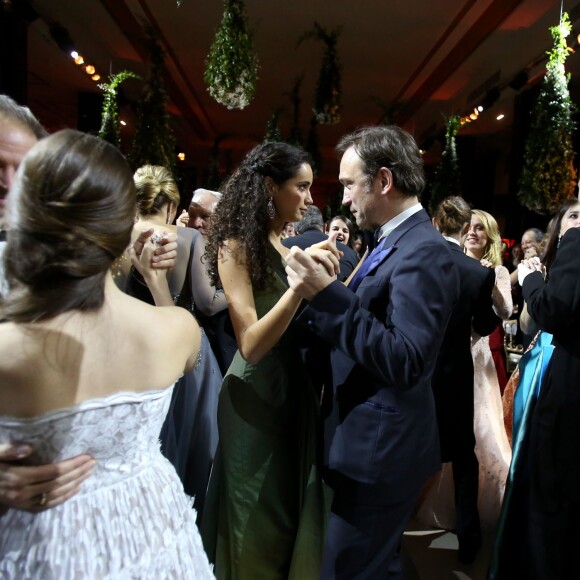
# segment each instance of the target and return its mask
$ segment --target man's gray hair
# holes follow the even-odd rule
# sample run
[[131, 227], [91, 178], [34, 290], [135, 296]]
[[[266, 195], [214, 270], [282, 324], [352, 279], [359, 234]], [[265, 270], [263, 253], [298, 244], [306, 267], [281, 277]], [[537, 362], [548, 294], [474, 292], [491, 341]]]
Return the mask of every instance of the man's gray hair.
[[309, 230], [316, 230], [323, 231], [324, 223], [323, 215], [318, 207], [314, 205], [310, 205], [302, 218], [295, 226], [298, 234], [302, 234]]
[[22, 127], [30, 131], [38, 140], [42, 139], [48, 135], [47, 131], [42, 126], [33, 114], [28, 107], [22, 106], [17, 103], [10, 97], [6, 95], [0, 95], [0, 122], [4, 120], [10, 120], [16, 123]]
[[219, 201], [222, 195], [220, 192], [206, 189], [204, 188], [199, 188], [195, 190], [194, 189], [193, 195], [191, 201], [193, 203], [196, 197], [196, 196], [204, 194], [210, 194], [212, 195]]

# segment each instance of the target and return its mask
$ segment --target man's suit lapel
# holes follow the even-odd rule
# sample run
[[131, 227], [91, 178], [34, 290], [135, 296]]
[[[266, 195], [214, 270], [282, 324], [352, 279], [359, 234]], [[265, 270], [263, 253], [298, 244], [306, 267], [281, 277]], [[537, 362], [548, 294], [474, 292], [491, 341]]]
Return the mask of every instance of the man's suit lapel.
[[383, 249], [375, 259], [366, 273], [366, 275], [373, 273], [397, 248], [397, 245], [406, 233], [419, 224], [429, 220], [429, 217], [424, 208], [411, 216], [396, 228], [381, 242]]

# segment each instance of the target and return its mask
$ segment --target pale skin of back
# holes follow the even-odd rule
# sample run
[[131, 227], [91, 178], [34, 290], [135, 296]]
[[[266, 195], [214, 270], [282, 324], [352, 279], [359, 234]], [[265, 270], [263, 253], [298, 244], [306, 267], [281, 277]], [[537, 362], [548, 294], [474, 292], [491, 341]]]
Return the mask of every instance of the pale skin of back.
[[[195, 364], [201, 338], [199, 328], [189, 313], [173, 306], [158, 308], [127, 296], [118, 290], [108, 273], [105, 295], [105, 304], [98, 313], [66, 313], [46, 322], [30, 325], [0, 324], [0, 385], [0, 407], [3, 415], [30, 417], [56, 409], [73, 405], [87, 399], [105, 396], [117, 391], [122, 384], [123, 390], [136, 392], [170, 386], [186, 370]], [[81, 456], [57, 464], [35, 467], [21, 466], [17, 464], [0, 464], [0, 503], [8, 507], [37, 511], [58, 505], [76, 493], [84, 479], [89, 476], [95, 461], [89, 456]], [[156, 300], [163, 299], [168, 293], [165, 272], [150, 269], [143, 272]], [[33, 450], [18, 444], [3, 449], [6, 460], [24, 458]], [[155, 245], [150, 244], [141, 254], [141, 261], [150, 264]], [[47, 501], [42, 507], [38, 506], [38, 497], [47, 493]], [[134, 365], [126, 361], [140, 361]]]

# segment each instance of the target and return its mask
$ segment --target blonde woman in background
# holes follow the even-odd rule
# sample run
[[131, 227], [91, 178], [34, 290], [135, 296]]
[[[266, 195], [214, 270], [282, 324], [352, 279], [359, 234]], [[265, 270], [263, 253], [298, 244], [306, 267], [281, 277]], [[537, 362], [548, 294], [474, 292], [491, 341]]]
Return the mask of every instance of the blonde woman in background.
[[[202, 344], [199, 357], [194, 368], [180, 379], [175, 388], [169, 413], [161, 432], [162, 449], [167, 458], [173, 463], [184, 485], [185, 491], [196, 498], [194, 504], [200, 517], [203, 510], [207, 482], [217, 444], [217, 402], [222, 379], [222, 375], [207, 338], [202, 331]], [[161, 236], [168, 232], [177, 234], [177, 258], [175, 268], [168, 273], [167, 278], [171, 297], [165, 298], [169, 303], [181, 306], [193, 314], [194, 306], [205, 314], [211, 315], [226, 307], [225, 296], [211, 285], [202, 257], [205, 252], [205, 243], [201, 233], [189, 227], [176, 227], [173, 223], [180, 197], [176, 183], [171, 174], [165, 167], [146, 165], [135, 171], [134, 178], [137, 194], [137, 216], [132, 235], [133, 240], [144, 230], [154, 229], [154, 236]], [[153, 303], [149, 290], [137, 271], [133, 270], [127, 282], [127, 293], [149, 303]]]
[[[504, 426], [502, 402], [498, 376], [490, 347], [489, 337], [482, 337], [472, 330], [472, 354], [474, 365], [474, 429], [476, 441], [475, 449], [480, 468], [478, 507], [483, 528], [493, 528], [497, 522], [505, 488], [505, 484], [511, 459], [511, 450]], [[465, 251], [468, 256], [478, 260], [482, 265], [494, 269], [496, 278], [492, 293], [493, 308], [497, 316], [504, 320], [509, 318], [513, 308], [509, 271], [502, 265], [501, 242], [498, 225], [494, 217], [484, 211], [475, 209], [472, 213], [470, 227], [464, 242]]]

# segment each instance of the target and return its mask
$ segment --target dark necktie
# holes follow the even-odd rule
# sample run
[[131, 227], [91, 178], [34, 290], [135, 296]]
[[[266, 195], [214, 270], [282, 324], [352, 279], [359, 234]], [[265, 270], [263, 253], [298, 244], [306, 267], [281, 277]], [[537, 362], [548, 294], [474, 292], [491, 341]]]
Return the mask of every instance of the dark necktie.
[[394, 248], [392, 245], [384, 249], [386, 238], [384, 238], [367, 257], [352, 279], [348, 286], [352, 291], [356, 291], [363, 278], [367, 275], [368, 272], [384, 259], [384, 257], [390, 253]]
[[6, 231], [4, 230], [0, 230], [0, 242], [5, 242], [6, 240]]

